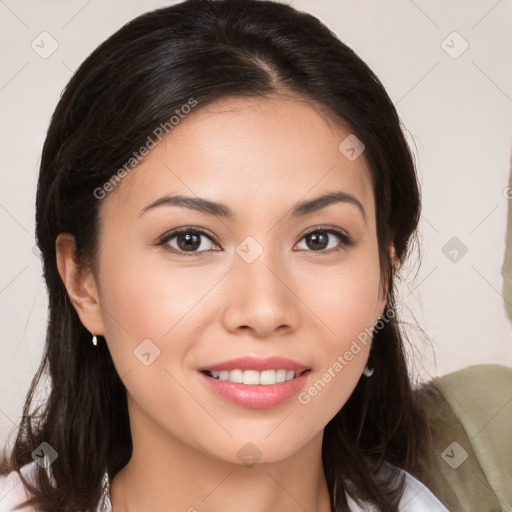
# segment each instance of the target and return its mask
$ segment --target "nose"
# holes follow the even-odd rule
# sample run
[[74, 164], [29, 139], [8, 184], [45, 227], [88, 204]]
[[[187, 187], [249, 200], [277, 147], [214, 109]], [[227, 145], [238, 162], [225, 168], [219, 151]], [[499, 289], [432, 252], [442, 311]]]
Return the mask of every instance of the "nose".
[[289, 270], [283, 262], [279, 263], [276, 257], [272, 257], [271, 251], [264, 251], [255, 261], [249, 263], [237, 255], [234, 259], [234, 267], [229, 274], [226, 293], [226, 302], [223, 312], [223, 319], [224, 327], [229, 331], [234, 333], [238, 331], [250, 331], [254, 337], [263, 338], [278, 334], [282, 335], [297, 329], [301, 320], [300, 311], [300, 299], [293, 290], [293, 279]]

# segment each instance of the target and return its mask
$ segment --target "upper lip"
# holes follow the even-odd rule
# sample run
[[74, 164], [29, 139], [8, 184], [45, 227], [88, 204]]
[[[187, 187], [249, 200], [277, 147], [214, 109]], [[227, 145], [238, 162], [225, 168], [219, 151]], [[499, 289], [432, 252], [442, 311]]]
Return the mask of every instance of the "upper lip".
[[243, 370], [254, 370], [258, 371], [284, 369], [290, 371], [301, 372], [310, 368], [309, 367], [296, 361], [284, 357], [276, 356], [262, 358], [247, 356], [221, 362], [206, 366], [200, 368], [200, 371], [220, 371], [240, 369]]

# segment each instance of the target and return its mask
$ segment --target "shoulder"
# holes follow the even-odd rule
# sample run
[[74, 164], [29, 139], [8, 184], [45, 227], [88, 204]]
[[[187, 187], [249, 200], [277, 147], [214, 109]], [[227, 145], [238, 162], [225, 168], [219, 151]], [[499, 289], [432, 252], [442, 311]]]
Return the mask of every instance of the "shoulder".
[[[406, 471], [399, 469], [400, 473], [405, 476], [405, 480], [404, 491], [398, 506], [399, 512], [449, 512], [447, 508], [442, 504], [426, 486]], [[363, 509], [353, 500], [347, 494], [347, 499], [351, 512], [363, 512]], [[379, 512], [374, 508], [370, 508], [371, 512]], [[395, 467], [390, 465], [390, 467]]]
[[[14, 471], [6, 475], [0, 476], [0, 512], [19, 512], [14, 508], [19, 505], [31, 497], [30, 493], [26, 489], [20, 477], [16, 471]], [[97, 509], [98, 512], [112, 512], [110, 500], [110, 495], [108, 474], [105, 472], [103, 478], [103, 483], [104, 493], [101, 505]], [[24, 477], [31, 482], [35, 482], [35, 476], [38, 469], [37, 463], [34, 461], [23, 466], [20, 470]], [[33, 506], [26, 506], [18, 510], [21, 512], [37, 512]]]
[[[0, 476], [0, 510], [3, 512], [14, 512], [14, 508], [22, 503], [30, 497], [20, 477], [16, 471], [12, 471], [6, 475]], [[23, 476], [28, 479], [32, 478], [36, 471], [36, 461], [23, 466], [21, 469]], [[34, 508], [29, 506], [19, 509], [20, 512], [35, 512]]]

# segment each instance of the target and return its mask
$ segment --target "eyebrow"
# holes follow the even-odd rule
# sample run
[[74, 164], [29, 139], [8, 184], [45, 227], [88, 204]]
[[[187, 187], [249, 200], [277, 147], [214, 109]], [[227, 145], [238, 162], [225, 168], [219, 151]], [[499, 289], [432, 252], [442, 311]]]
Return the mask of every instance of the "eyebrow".
[[[203, 213], [219, 217], [230, 219], [234, 219], [235, 215], [229, 207], [221, 203], [215, 202], [204, 198], [179, 195], [165, 195], [143, 208], [139, 214], [139, 217], [152, 209], [162, 206], [172, 206], [191, 209]], [[362, 204], [356, 197], [348, 193], [341, 191], [335, 191], [310, 200], [301, 201], [295, 205], [291, 213], [291, 218], [301, 217], [323, 209], [333, 204], [342, 203], [354, 205], [361, 213], [366, 224], [366, 213]]]

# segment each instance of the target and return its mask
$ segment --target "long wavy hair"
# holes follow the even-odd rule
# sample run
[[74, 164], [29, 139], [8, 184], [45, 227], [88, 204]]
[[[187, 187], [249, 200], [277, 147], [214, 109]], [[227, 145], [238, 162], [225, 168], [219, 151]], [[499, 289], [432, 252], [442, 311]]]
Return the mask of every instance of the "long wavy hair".
[[[49, 316], [43, 357], [29, 388], [13, 447], [4, 449], [0, 474], [16, 470], [33, 496], [27, 503], [43, 511], [94, 511], [102, 497], [102, 476], [107, 471], [110, 479], [131, 459], [132, 445], [125, 387], [118, 374], [105, 342], [94, 347], [72, 304], [57, 269], [55, 241], [61, 231], [75, 235], [77, 261], [86, 269], [95, 269], [98, 246], [98, 214], [101, 203], [94, 191], [104, 186], [161, 125], [193, 97], [198, 109], [220, 98], [291, 93], [324, 109], [333, 120], [348, 127], [365, 145], [364, 157], [371, 172], [374, 193], [381, 277], [388, 294], [387, 311], [396, 312], [374, 335], [369, 361], [376, 371], [371, 378], [361, 377], [351, 397], [324, 429], [322, 456], [333, 512], [348, 511], [346, 493], [355, 501], [367, 500], [383, 511], [396, 511], [404, 486], [403, 474], [391, 471], [384, 479], [379, 469], [386, 462], [421, 477], [429, 438], [425, 412], [412, 396], [414, 386], [407, 367], [403, 333], [399, 323], [394, 280], [418, 238], [417, 229], [420, 213], [420, 192], [414, 161], [394, 106], [379, 79], [363, 61], [317, 18], [281, 3], [259, 0], [188, 0], [172, 6], [148, 12], [132, 20], [103, 42], [80, 66], [64, 90], [51, 119], [42, 153], [36, 200], [36, 240], [42, 254], [44, 274], [49, 294]], [[31, 453], [43, 442], [49, 443], [59, 454], [50, 471], [38, 471], [34, 486], [25, 480], [18, 470], [33, 460]], [[47, 401], [36, 401], [36, 391], [43, 375], [50, 383]], [[390, 242], [394, 244], [398, 263], [393, 266], [387, 249]]]

